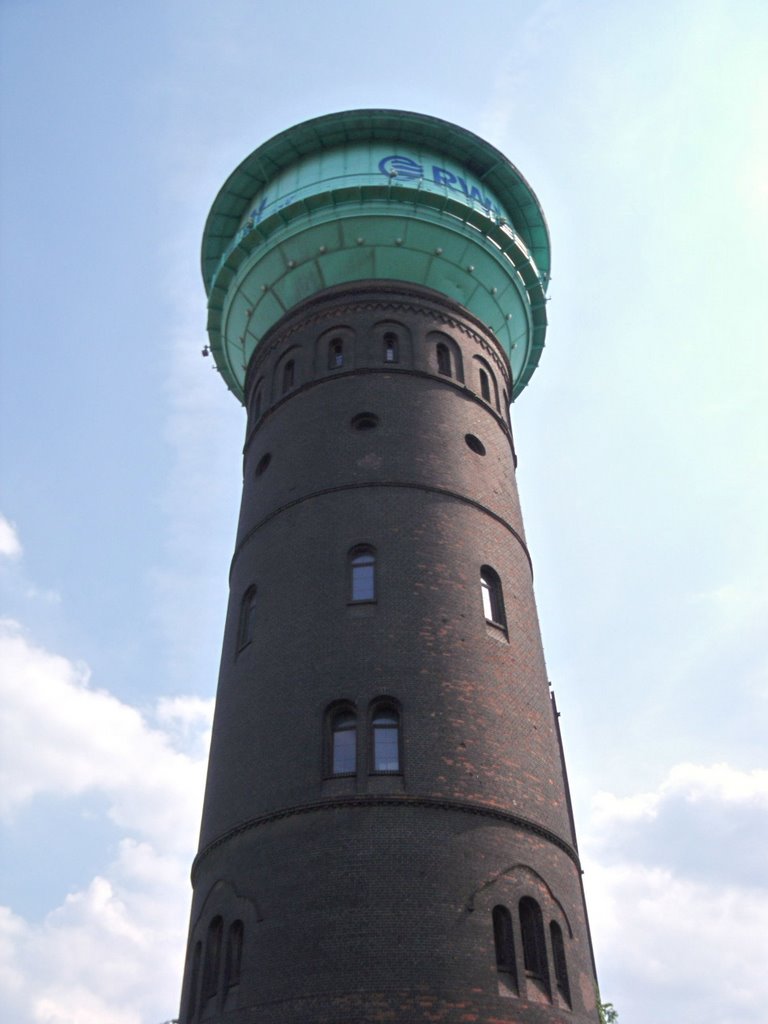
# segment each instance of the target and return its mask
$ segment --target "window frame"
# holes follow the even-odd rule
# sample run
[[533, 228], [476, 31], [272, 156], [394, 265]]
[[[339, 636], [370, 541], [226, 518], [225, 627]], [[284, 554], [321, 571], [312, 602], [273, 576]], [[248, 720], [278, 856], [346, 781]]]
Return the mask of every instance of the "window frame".
[[532, 980], [537, 981], [550, 991], [549, 976], [549, 970], [542, 912], [538, 902], [530, 896], [525, 896], [520, 899], [518, 906], [523, 952], [523, 963], [526, 977]]
[[264, 397], [264, 384], [263, 378], [258, 381], [254, 390], [254, 395], [252, 403], [252, 419], [254, 424], [258, 422], [261, 419], [263, 412], [262, 406]]
[[244, 925], [242, 919], [238, 919], [231, 922], [227, 930], [227, 940], [224, 967], [224, 980], [223, 989], [225, 993], [241, 983], [242, 971], [242, 965], [244, 941]]
[[335, 370], [343, 368], [344, 364], [344, 346], [343, 339], [335, 335], [328, 343], [328, 360], [327, 362], [329, 370]]
[[518, 991], [517, 964], [515, 952], [514, 931], [512, 915], [508, 907], [498, 903], [492, 910], [492, 919], [497, 972], [509, 977], [511, 983]]
[[483, 565], [480, 570], [481, 592], [483, 614], [487, 623], [506, 631], [507, 624], [501, 579], [495, 569], [489, 565]]
[[483, 400], [490, 404], [491, 402], [491, 393], [489, 377], [485, 369], [481, 368], [479, 370], [480, 387], [481, 395]]
[[191, 961], [190, 980], [190, 985], [188, 1001], [188, 1018], [191, 1022], [197, 1015], [201, 997], [200, 988], [203, 958], [203, 942], [199, 938], [194, 944]]
[[[348, 605], [375, 604], [377, 600], [377, 555], [376, 550], [371, 544], [357, 544], [348, 553], [347, 559], [348, 581]], [[364, 581], [368, 574], [362, 572], [370, 567], [370, 587], [366, 586]]]
[[[326, 716], [326, 762], [324, 774], [327, 778], [344, 778], [355, 777], [358, 772], [359, 744], [358, 730], [359, 726], [357, 710], [354, 704], [346, 701], [336, 702], [327, 709]], [[342, 733], [348, 733], [352, 735], [353, 741], [352, 756], [351, 760], [352, 766], [351, 770], [336, 770], [336, 737]], [[338, 727], [337, 722], [345, 718], [349, 719], [348, 724]]]
[[392, 365], [399, 362], [399, 339], [397, 335], [394, 331], [386, 331], [383, 336], [382, 342], [383, 346], [383, 360], [386, 365]]
[[200, 1004], [202, 1010], [212, 1000], [216, 999], [219, 993], [222, 955], [223, 931], [223, 917], [217, 914], [210, 922], [206, 933], [206, 937], [203, 964]]
[[255, 628], [257, 621], [257, 603], [258, 587], [254, 584], [250, 584], [245, 590], [241, 599], [238, 620], [237, 649], [238, 653], [251, 644], [255, 638]]
[[[403, 775], [403, 769], [402, 713], [398, 702], [391, 698], [381, 697], [372, 702], [369, 711], [368, 731], [369, 775]], [[397, 760], [395, 768], [389, 768], [379, 767], [377, 763], [377, 732], [387, 733], [396, 732], [396, 750]], [[389, 714], [395, 718], [395, 723], [376, 724], [377, 716]]]
[[557, 991], [568, 1007], [572, 1007], [572, 1003], [563, 931], [557, 920], [551, 920], [549, 929], [553, 960], [555, 983]]
[[437, 372], [441, 375], [453, 379], [451, 352], [449, 347], [445, 342], [439, 341], [436, 345]]
[[281, 380], [281, 395], [285, 395], [295, 388], [297, 379], [296, 368], [296, 363], [294, 358], [290, 358], [285, 361], [282, 367]]

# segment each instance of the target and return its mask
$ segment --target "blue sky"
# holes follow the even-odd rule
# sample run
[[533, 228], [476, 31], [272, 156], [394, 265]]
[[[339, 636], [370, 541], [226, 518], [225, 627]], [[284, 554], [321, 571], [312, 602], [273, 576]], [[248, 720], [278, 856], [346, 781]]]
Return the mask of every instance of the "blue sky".
[[88, 0], [3, 0], [0, 4], [0, 390], [1, 775], [0, 991], [8, 1019], [23, 1024], [156, 1024], [176, 1013], [209, 727], [239, 497], [243, 412], [199, 353], [207, 337], [198, 248], [207, 210], [227, 174], [256, 146], [292, 123], [335, 110], [369, 106], [413, 109], [457, 122], [501, 148], [534, 186], [549, 219], [553, 245], [550, 327], [540, 368], [513, 409], [520, 484], [549, 671], [560, 706], [602, 991], [619, 1008], [622, 1024], [760, 1024], [766, 1000], [768, 772], [766, 764], [768, 496], [765, 321], [768, 266], [768, 9], [763, 2], [500, 2], [389, 7], [332, 0], [328, 3], [173, 0], [124, 6]]

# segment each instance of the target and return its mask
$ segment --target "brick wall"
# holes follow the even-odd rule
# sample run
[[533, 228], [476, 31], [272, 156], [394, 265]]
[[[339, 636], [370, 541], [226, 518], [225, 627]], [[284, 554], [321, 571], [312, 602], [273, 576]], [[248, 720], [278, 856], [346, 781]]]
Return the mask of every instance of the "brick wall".
[[[243, 969], [240, 982], [191, 1009], [192, 967], [188, 962], [182, 1019], [257, 1021], [595, 1021], [594, 979], [583, 903], [514, 474], [514, 451], [503, 397], [511, 392], [508, 365], [491, 332], [443, 298], [414, 288], [370, 284], [327, 292], [286, 317], [261, 344], [248, 370], [249, 417], [244, 454], [244, 483], [199, 852], [195, 869], [190, 951], [216, 915], [244, 921]], [[544, 916], [550, 978], [542, 983], [526, 975], [517, 903], [525, 895], [536, 900]], [[400, 713], [400, 771], [372, 772], [370, 712], [383, 697]], [[357, 715], [357, 770], [342, 777], [330, 776], [328, 709], [340, 701]], [[373, 602], [350, 602], [348, 553], [362, 543], [376, 550], [376, 594]], [[509, 907], [515, 930], [516, 983], [497, 971], [491, 914], [497, 904]], [[501, 580], [506, 626], [487, 623], [481, 598], [480, 566], [491, 566]], [[566, 999], [556, 983], [550, 922], [564, 934], [569, 988]], [[242, 597], [256, 587], [251, 630], [243, 637]], [[451, 375], [440, 372], [437, 345], [449, 352]], [[355, 416], [375, 417], [375, 426], [355, 430]]]

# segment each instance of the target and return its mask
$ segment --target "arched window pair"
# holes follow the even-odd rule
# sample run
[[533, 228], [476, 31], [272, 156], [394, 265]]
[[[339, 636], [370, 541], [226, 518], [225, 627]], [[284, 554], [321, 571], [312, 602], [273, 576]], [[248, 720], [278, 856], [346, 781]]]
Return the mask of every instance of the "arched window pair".
[[[523, 957], [523, 966], [526, 978], [539, 983], [549, 995], [550, 991], [550, 978], [542, 913], [538, 903], [532, 897], [522, 897], [518, 906]], [[497, 970], [501, 974], [507, 975], [514, 990], [519, 991], [511, 912], [505, 906], [497, 905], [492, 912], [493, 928]], [[556, 921], [550, 921], [550, 934], [557, 989], [562, 999], [570, 1006], [571, 999], [562, 929]]]
[[[198, 941], [195, 946], [193, 956], [188, 1017], [189, 1022], [195, 1019], [199, 1009], [205, 1008], [209, 1001], [216, 1000], [221, 991], [225, 996], [241, 982], [244, 935], [244, 928], [242, 920], [232, 921], [227, 931], [226, 948], [223, 950], [224, 930], [224, 922], [222, 916], [218, 915], [211, 920], [208, 928], [204, 948], [202, 942]], [[202, 964], [202, 983], [200, 984], [200, 974]], [[224, 967], [222, 977], [222, 958]]]
[[485, 565], [481, 567], [480, 579], [481, 583], [482, 606], [486, 621], [506, 629], [506, 621], [501, 582], [498, 574], [491, 566]]
[[[400, 714], [395, 704], [388, 700], [377, 700], [371, 707], [369, 718], [368, 740], [369, 770], [373, 773], [399, 773], [401, 769], [400, 736]], [[333, 776], [353, 775], [357, 773], [358, 757], [358, 717], [355, 708], [350, 705], [341, 705], [332, 710], [329, 716], [329, 751], [328, 762], [329, 774]]]

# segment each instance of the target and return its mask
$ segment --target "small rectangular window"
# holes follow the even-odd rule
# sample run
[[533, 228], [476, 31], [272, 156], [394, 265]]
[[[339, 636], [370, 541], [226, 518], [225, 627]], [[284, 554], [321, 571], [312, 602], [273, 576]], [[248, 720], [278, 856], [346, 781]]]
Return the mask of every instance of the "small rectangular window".
[[387, 363], [393, 363], [398, 361], [398, 340], [395, 334], [391, 332], [387, 332], [384, 336], [384, 361]]
[[375, 600], [375, 554], [372, 548], [365, 546], [354, 549], [350, 557], [350, 598], [352, 602], [371, 602]]
[[332, 775], [344, 775], [356, 773], [357, 743], [357, 721], [355, 713], [350, 710], [343, 709], [333, 714], [331, 721], [331, 762], [330, 766]]
[[373, 762], [372, 767], [375, 772], [399, 772], [400, 768], [399, 747], [399, 713], [393, 708], [381, 707], [375, 713], [372, 720], [373, 752]]

